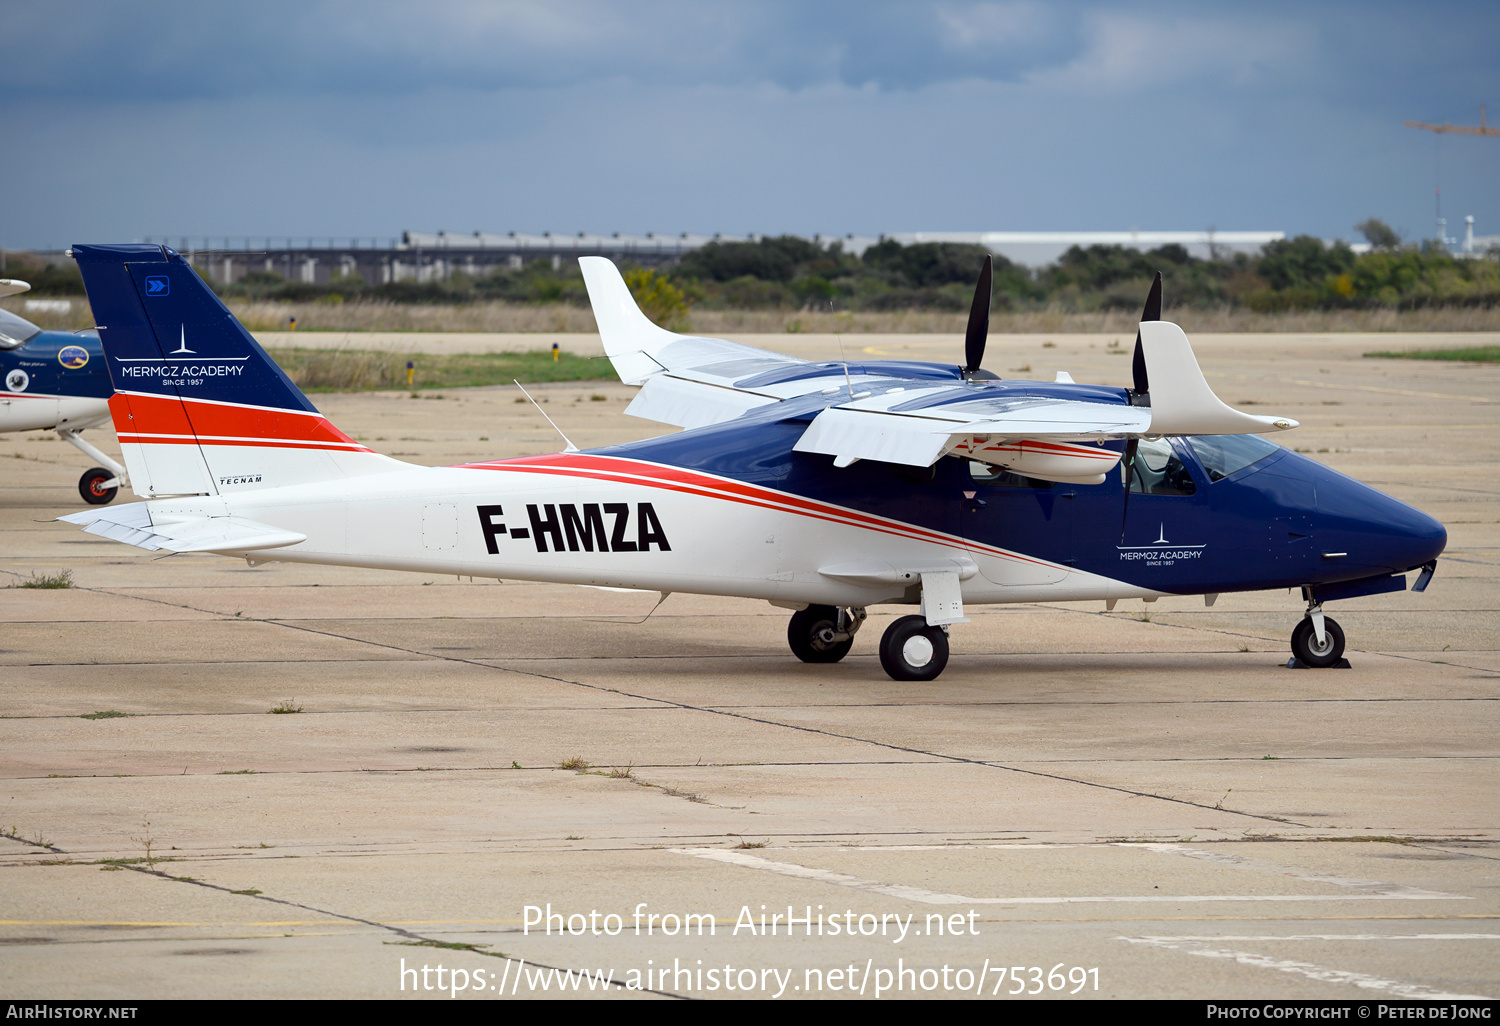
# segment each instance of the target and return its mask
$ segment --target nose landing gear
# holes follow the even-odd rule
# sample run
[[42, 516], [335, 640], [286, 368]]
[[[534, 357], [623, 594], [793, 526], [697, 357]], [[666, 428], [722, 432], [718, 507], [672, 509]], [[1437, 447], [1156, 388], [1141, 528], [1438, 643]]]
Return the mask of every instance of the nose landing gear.
[[1324, 616], [1320, 604], [1310, 602], [1306, 615], [1293, 631], [1291, 638], [1291, 650], [1295, 660], [1310, 668], [1330, 668], [1338, 666], [1342, 662], [1348, 665], [1343, 659], [1345, 644], [1344, 634], [1339, 624], [1331, 618]]

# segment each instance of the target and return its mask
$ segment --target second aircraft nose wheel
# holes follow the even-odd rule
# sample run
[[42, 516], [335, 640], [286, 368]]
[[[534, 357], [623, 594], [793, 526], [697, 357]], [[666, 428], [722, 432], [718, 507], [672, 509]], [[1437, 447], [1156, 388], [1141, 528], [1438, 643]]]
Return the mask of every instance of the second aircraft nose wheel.
[[82, 497], [88, 504], [101, 505], [110, 503], [117, 495], [118, 485], [105, 487], [104, 482], [114, 479], [117, 475], [101, 467], [95, 467], [85, 472], [81, 477], [79, 483], [79, 490]]
[[948, 661], [949, 649], [947, 633], [940, 627], [929, 626], [921, 615], [908, 615], [895, 620], [885, 631], [880, 644], [880, 658], [882, 666], [891, 678], [900, 681], [931, 681], [941, 673]]

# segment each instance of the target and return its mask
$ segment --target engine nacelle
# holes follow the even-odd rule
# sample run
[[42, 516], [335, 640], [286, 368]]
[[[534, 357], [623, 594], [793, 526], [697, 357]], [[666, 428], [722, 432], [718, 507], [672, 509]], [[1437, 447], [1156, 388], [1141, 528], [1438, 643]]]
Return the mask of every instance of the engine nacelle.
[[953, 454], [1001, 467], [1022, 476], [1044, 480], [1080, 484], [1100, 484], [1121, 459], [1121, 453], [1095, 446], [1029, 439], [990, 440], [989, 436], [980, 435], [963, 440], [952, 448]]

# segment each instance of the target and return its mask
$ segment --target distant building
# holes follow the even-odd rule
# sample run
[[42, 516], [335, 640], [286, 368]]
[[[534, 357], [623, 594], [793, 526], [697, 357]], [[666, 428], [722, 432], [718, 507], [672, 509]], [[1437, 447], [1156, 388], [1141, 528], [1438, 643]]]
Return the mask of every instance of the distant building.
[[[236, 283], [252, 272], [273, 272], [287, 280], [320, 285], [355, 276], [369, 284], [446, 282], [456, 271], [479, 277], [499, 267], [518, 269], [535, 260], [548, 260], [555, 269], [586, 254], [653, 267], [672, 265], [688, 252], [712, 242], [756, 241], [763, 236], [590, 234], [522, 233], [465, 233], [404, 231], [398, 238], [168, 238], [144, 240], [173, 246], [218, 283]], [[879, 235], [812, 236], [810, 240], [857, 256], [885, 238], [904, 244], [946, 242], [981, 245], [1017, 264], [1037, 268], [1054, 262], [1072, 246], [1111, 245], [1147, 250], [1170, 244], [1181, 245], [1192, 255], [1206, 260], [1238, 252], [1255, 253], [1268, 242], [1285, 239], [1284, 232], [920, 232]], [[37, 254], [58, 263], [67, 259], [60, 253]]]
[[[1256, 254], [1267, 243], [1285, 239], [1285, 233], [1278, 231], [1250, 231], [1228, 232], [1204, 231], [1162, 232], [1129, 231], [1123, 232], [939, 232], [893, 233], [884, 236], [906, 245], [925, 242], [949, 242], [981, 245], [1015, 263], [1034, 268], [1054, 263], [1071, 247], [1118, 246], [1145, 251], [1173, 244], [1183, 246], [1189, 254], [1200, 259], [1214, 259], [1237, 252]], [[872, 239], [865, 246], [880, 240]]]

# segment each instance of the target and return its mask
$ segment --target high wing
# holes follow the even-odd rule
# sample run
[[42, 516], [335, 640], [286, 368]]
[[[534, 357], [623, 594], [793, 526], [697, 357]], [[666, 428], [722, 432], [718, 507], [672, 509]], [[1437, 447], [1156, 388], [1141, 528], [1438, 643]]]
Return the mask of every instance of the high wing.
[[1138, 341], [1139, 383], [1150, 380], [1151, 390], [1075, 384], [1062, 376], [1055, 382], [972, 380], [976, 367], [902, 362], [815, 363], [723, 340], [678, 335], [654, 324], [641, 312], [615, 266], [607, 258], [579, 258], [606, 352], [625, 383], [644, 386], [625, 412], [687, 429], [732, 420], [752, 410], [800, 397], [823, 396], [826, 402], [794, 447], [797, 451], [830, 455], [840, 468], [862, 458], [923, 468], [950, 454], [1002, 466], [1029, 477], [1097, 484], [1122, 455], [1100, 445], [1103, 441], [1147, 436], [1256, 433], [1294, 428], [1295, 420], [1245, 414], [1224, 404], [1208, 386], [1182, 328], [1160, 319], [1142, 320]]
[[[847, 378], [844, 364], [812, 362], [725, 340], [677, 334], [657, 326], [642, 313], [612, 261], [599, 257], [578, 258], [605, 350], [623, 383], [643, 386], [625, 413], [687, 429], [734, 419], [755, 408], [828, 389], [835, 382], [841, 392], [848, 383], [858, 386], [874, 380], [890, 380], [900, 375], [851, 367]], [[944, 377], [957, 377], [950, 367]]]

